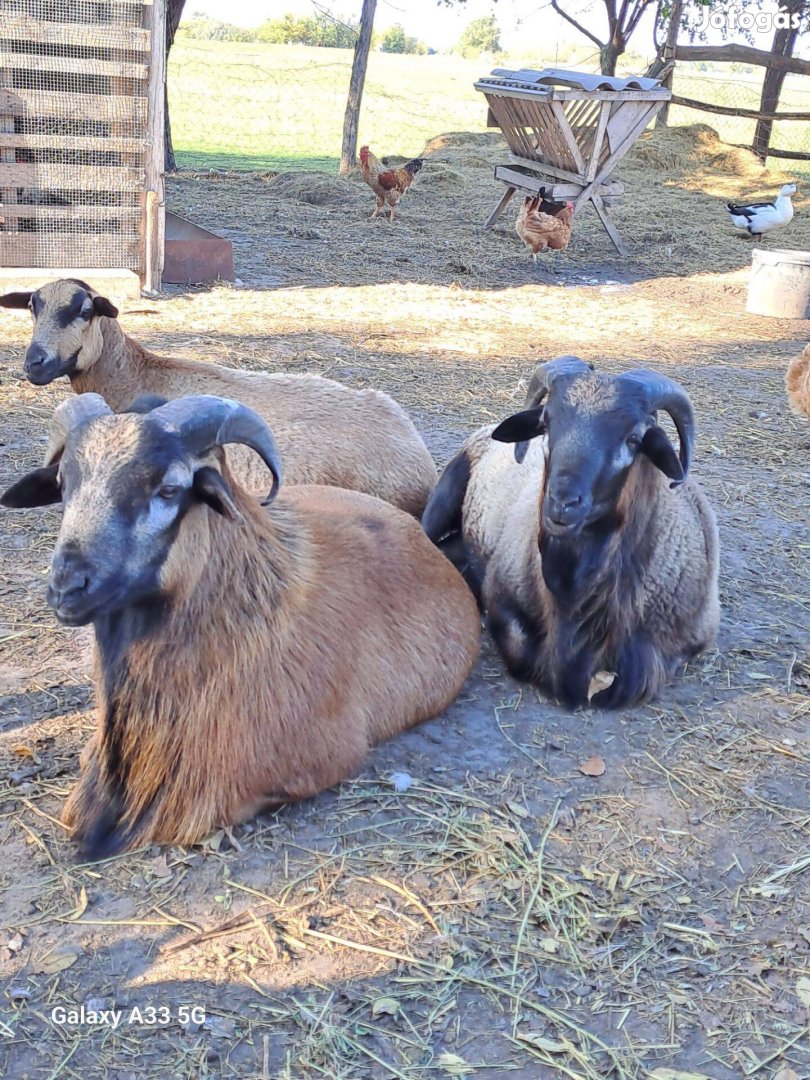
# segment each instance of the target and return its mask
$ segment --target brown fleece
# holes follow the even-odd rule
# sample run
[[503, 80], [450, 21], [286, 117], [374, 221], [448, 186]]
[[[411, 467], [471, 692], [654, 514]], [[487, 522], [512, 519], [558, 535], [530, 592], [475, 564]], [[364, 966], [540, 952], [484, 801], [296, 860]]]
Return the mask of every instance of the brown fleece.
[[786, 386], [791, 409], [798, 414], [804, 414], [810, 417], [810, 345], [807, 345], [801, 355], [793, 359], [789, 365], [786, 375]]
[[[366, 492], [419, 517], [437, 480], [436, 466], [410, 418], [390, 396], [372, 389], [355, 390], [317, 375], [272, 374], [238, 371], [213, 364], [156, 356], [123, 332], [117, 320], [101, 316], [60, 329], [54, 313], [69, 303], [77, 287], [74, 281], [56, 281], [38, 290], [45, 305], [34, 327], [34, 339], [66, 357], [80, 351], [71, 383], [76, 393], [99, 392], [116, 412], [123, 410], [140, 394], [149, 393], [172, 399], [187, 395], [207, 394], [234, 399], [251, 407], [271, 426], [283, 458], [286, 484], [325, 484]], [[251, 492], [264, 494], [270, 488], [270, 474], [252, 452], [243, 446], [228, 449], [228, 460], [239, 483]]]
[[[235, 487], [234, 496], [245, 523], [237, 525], [199, 504], [186, 513], [161, 579], [170, 603], [168, 615], [150, 635], [128, 646], [118, 678], [97, 666], [98, 731], [82, 758], [82, 776], [64, 808], [63, 820], [81, 836], [90, 833], [111, 802], [107, 764], [113, 727], [119, 743], [124, 780], [119, 819], [129, 831], [127, 847], [150, 841], [191, 844], [215, 828], [248, 819], [263, 806], [311, 796], [357, 771], [370, 747], [444, 710], [458, 694], [477, 657], [480, 631], [476, 604], [459, 574], [426, 538], [415, 520], [371, 496], [316, 485], [285, 490], [267, 511]], [[104, 685], [116, 686], [108, 700]]]

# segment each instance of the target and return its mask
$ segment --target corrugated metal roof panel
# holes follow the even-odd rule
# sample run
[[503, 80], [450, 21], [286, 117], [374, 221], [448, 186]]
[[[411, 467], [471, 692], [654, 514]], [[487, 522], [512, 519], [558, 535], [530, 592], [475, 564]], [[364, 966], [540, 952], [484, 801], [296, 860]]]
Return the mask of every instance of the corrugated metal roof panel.
[[660, 80], [641, 77], [621, 78], [591, 74], [563, 69], [523, 69], [515, 70], [496, 68], [491, 73], [491, 80], [501, 79], [511, 82], [519, 82], [535, 86], [546, 86], [561, 85], [586, 91], [601, 90], [619, 91], [628, 90], [652, 90], [661, 88]]

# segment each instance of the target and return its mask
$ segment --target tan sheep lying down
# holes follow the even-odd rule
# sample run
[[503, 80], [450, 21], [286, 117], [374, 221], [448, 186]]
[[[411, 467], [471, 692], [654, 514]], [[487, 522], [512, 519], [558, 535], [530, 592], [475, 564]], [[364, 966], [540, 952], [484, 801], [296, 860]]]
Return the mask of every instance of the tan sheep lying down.
[[789, 365], [786, 377], [786, 385], [790, 406], [795, 413], [810, 416], [810, 345], [807, 345], [801, 355], [793, 359]]
[[[65, 509], [50, 571], [48, 598], [60, 621], [69, 625], [94, 624], [97, 660], [98, 730], [83, 754], [81, 774], [62, 815], [89, 856], [100, 857], [150, 841], [190, 844], [217, 827], [246, 820], [263, 807], [311, 796], [357, 771], [370, 747], [440, 712], [456, 698], [478, 655], [480, 627], [475, 601], [460, 575], [429, 541], [414, 518], [370, 495], [321, 486], [286, 488], [275, 498], [281, 476], [280, 456], [269, 427], [255, 412], [233, 401], [203, 396], [176, 399], [144, 414], [113, 414], [100, 396], [90, 393], [67, 400], [55, 412], [51, 442], [56, 460], [18, 480], [0, 499], [6, 507], [29, 507], [62, 501]], [[266, 510], [236, 484], [224, 460], [223, 444], [240, 443], [261, 457], [274, 479]]]
[[[712, 509], [689, 472], [694, 434], [692, 408], [683, 387], [651, 372], [634, 371], [618, 376], [599, 375], [578, 358], [567, 357], [538, 367], [530, 385], [527, 409], [498, 425], [476, 431], [446, 468], [426, 508], [422, 526], [463, 573], [481, 600], [495, 641], [512, 675], [545, 688], [567, 705], [625, 706], [650, 699], [671, 679], [678, 666], [713, 643], [719, 623], [717, 529]], [[657, 418], [658, 410], [669, 412], [679, 432], [680, 455], [676, 454]]]
[[[150, 352], [123, 332], [117, 321], [118, 309], [84, 282], [67, 278], [47, 284], [35, 292], [15, 292], [0, 296], [0, 307], [30, 308], [34, 319], [33, 337], [25, 358], [25, 372], [30, 382], [40, 386], [66, 375], [76, 393], [96, 392], [116, 411], [122, 411], [140, 394], [153, 394], [168, 399], [197, 394], [223, 396], [247, 404], [270, 424], [283, 455], [287, 484], [319, 483], [366, 492], [419, 517], [437, 478], [436, 468], [412, 421], [391, 397], [373, 389], [355, 390], [320, 376], [244, 372], [207, 363], [166, 358]], [[238, 482], [251, 493], [266, 491], [271, 480], [262, 462], [242, 446], [229, 449], [228, 462]]]

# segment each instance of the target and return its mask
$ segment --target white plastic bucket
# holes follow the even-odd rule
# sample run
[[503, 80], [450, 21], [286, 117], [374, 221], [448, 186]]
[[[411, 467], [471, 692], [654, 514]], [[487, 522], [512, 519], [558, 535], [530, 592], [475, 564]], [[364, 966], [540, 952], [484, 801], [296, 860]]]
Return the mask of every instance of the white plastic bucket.
[[748, 293], [747, 311], [752, 314], [797, 319], [810, 318], [810, 252], [781, 249], [770, 250], [756, 249], [752, 254], [752, 267]]

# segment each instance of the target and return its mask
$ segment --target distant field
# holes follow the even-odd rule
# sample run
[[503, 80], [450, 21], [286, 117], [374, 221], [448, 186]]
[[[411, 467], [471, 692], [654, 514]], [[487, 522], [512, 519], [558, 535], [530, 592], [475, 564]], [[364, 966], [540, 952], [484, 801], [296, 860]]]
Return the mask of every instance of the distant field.
[[[172, 49], [169, 65], [169, 101], [174, 143], [180, 168], [279, 169], [335, 169], [339, 160], [342, 125], [352, 54], [347, 50], [218, 42], [178, 42]], [[370, 56], [360, 131], [361, 138], [379, 153], [419, 154], [427, 140], [444, 131], [484, 131], [486, 114], [482, 96], [472, 88], [474, 81], [492, 67], [487, 61], [441, 56], [405, 56], [375, 53]], [[685, 96], [745, 108], [758, 107], [761, 73], [724, 76], [685, 69], [677, 73], [675, 91]], [[750, 143], [754, 121], [716, 116], [676, 107], [671, 112], [673, 124], [708, 122], [727, 142]], [[788, 149], [810, 150], [810, 124], [778, 124], [773, 144]], [[783, 91], [781, 108], [810, 111], [810, 94], [799, 77], [791, 78]], [[504, 61], [505, 65], [519, 66], [519, 61]]]

